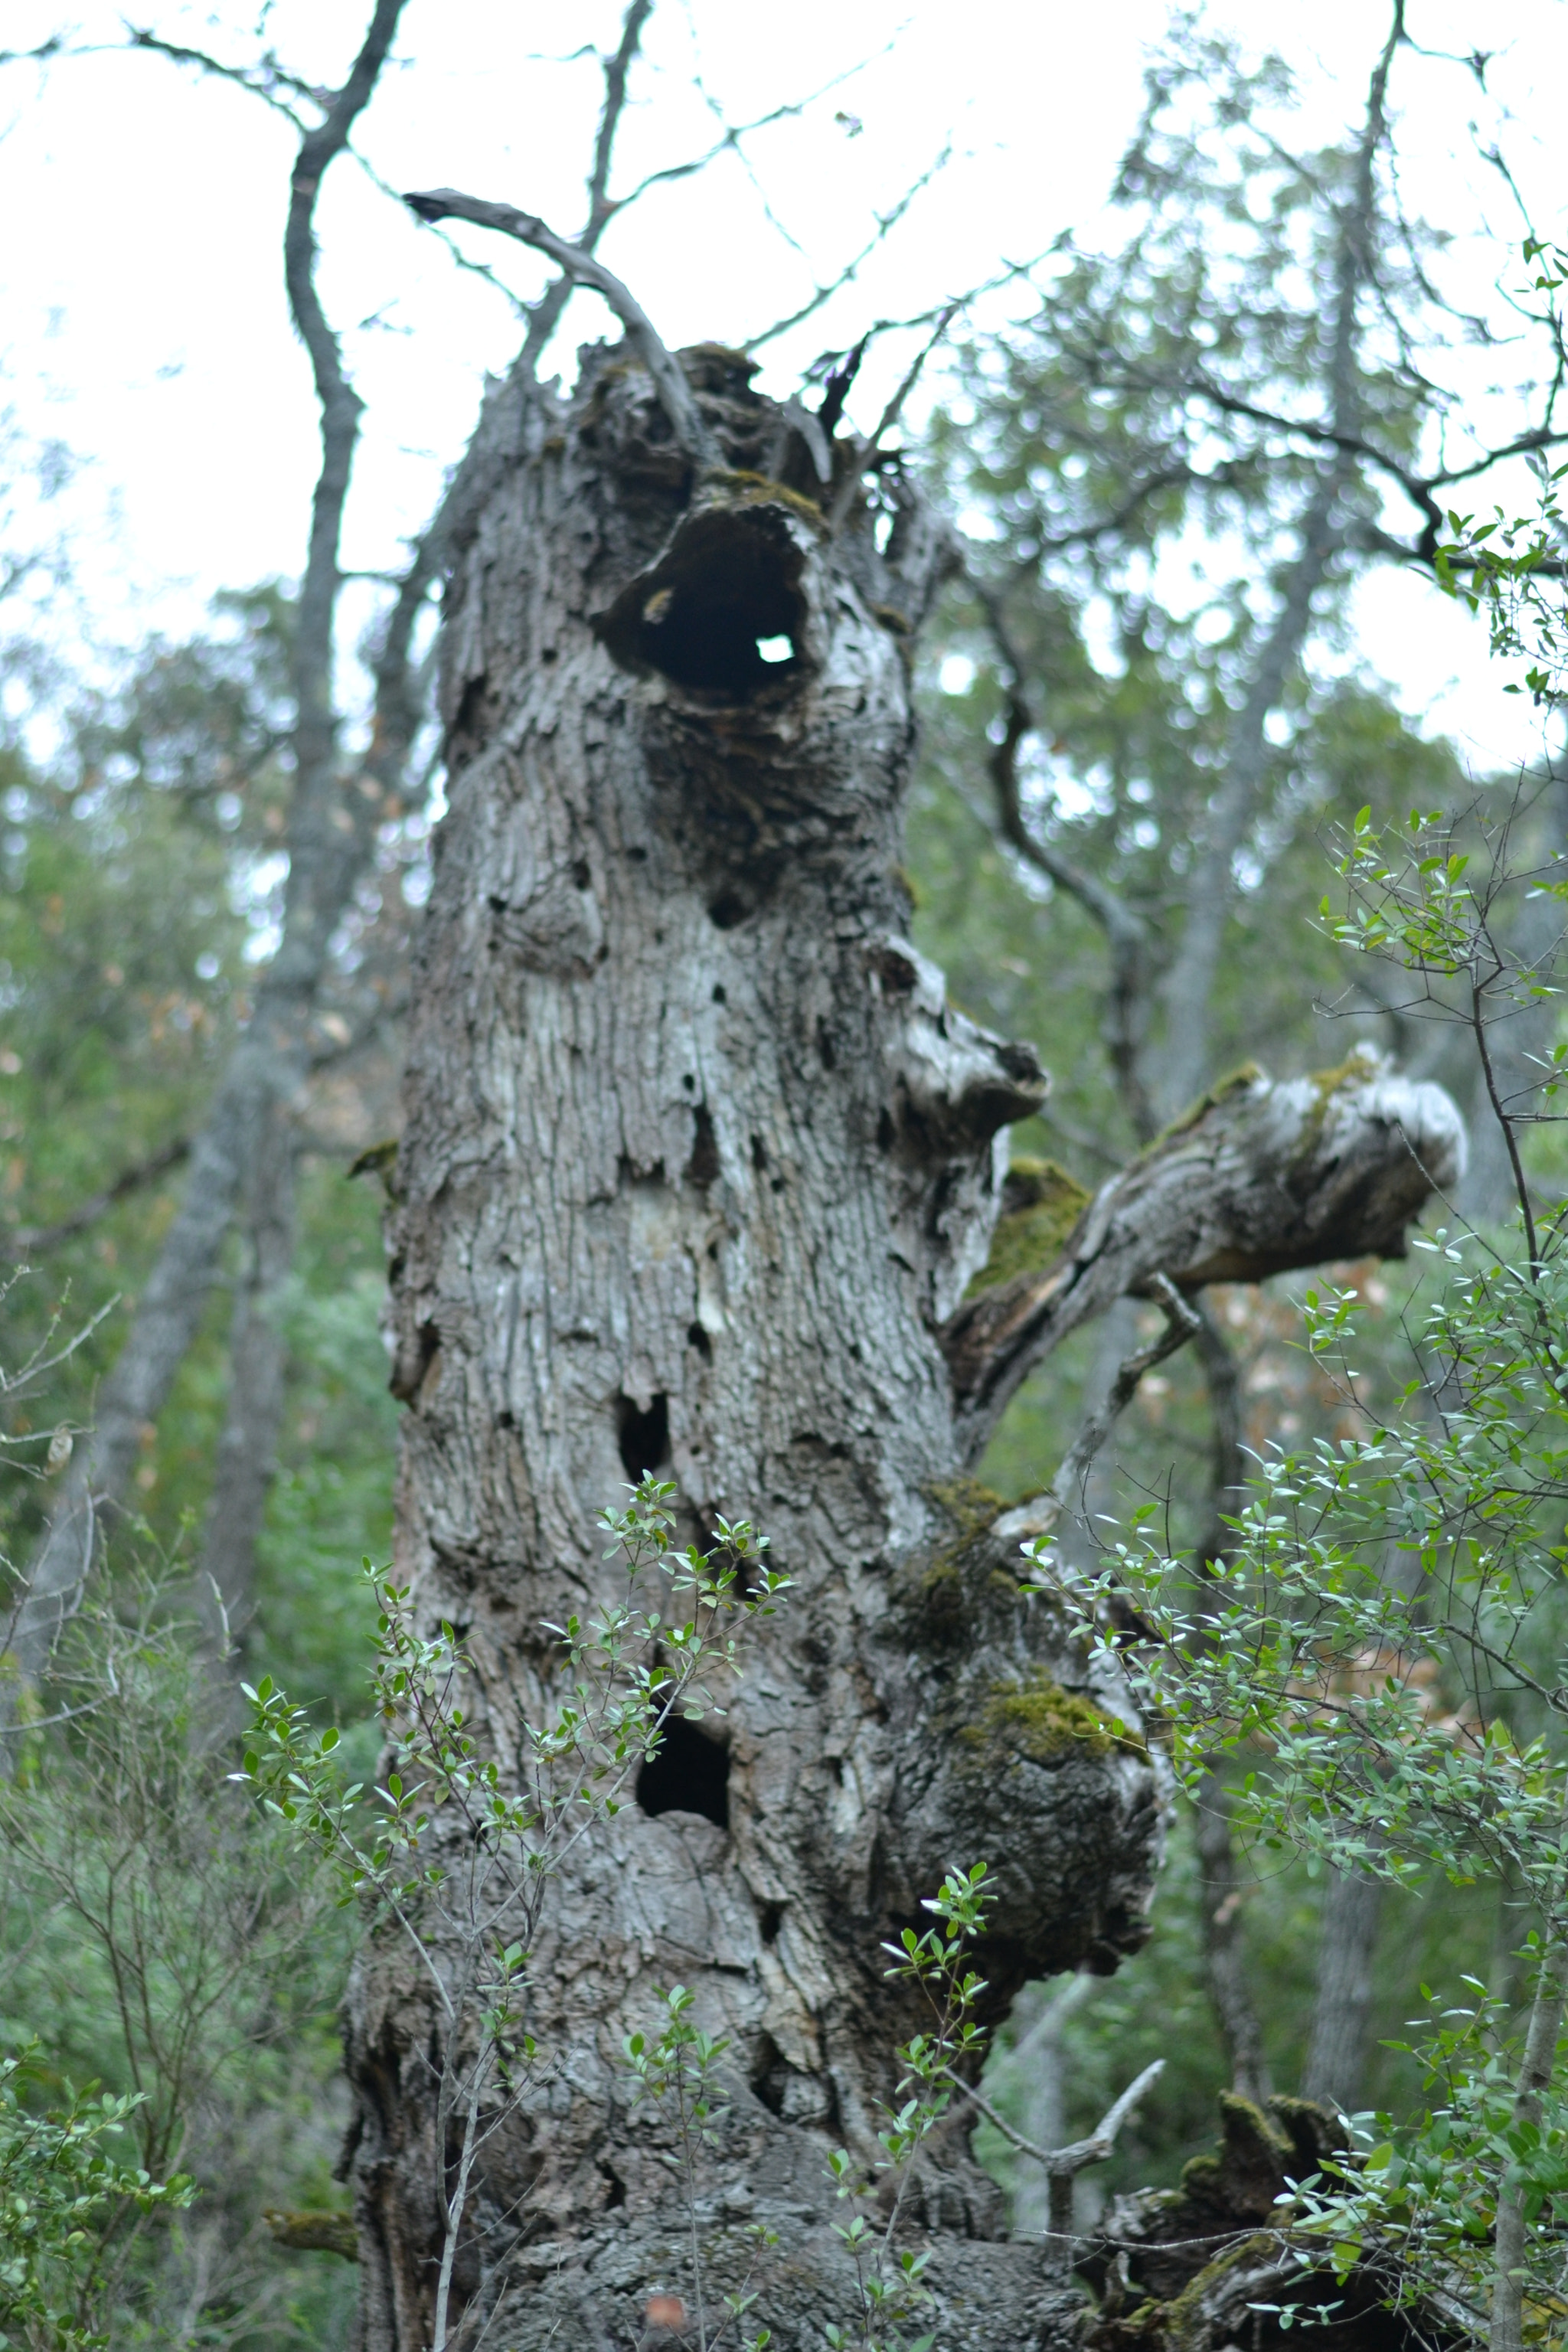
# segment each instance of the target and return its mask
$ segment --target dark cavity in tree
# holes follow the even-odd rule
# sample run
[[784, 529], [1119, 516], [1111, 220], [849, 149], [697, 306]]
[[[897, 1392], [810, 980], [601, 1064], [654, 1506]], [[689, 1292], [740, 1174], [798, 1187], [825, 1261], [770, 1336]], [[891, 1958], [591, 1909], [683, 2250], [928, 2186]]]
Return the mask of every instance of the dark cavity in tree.
[[699, 1103], [695, 1108], [693, 1145], [686, 1173], [689, 1181], [701, 1191], [710, 1188], [721, 1171], [716, 1137], [711, 1118], [705, 1103]]
[[799, 674], [805, 604], [798, 584], [803, 557], [779, 509], [761, 506], [709, 509], [686, 518], [668, 551], [650, 571], [640, 574], [595, 625], [615, 659], [631, 670], [659, 672], [681, 687], [730, 702], [743, 701]]
[[658, 1750], [644, 1762], [636, 1785], [637, 1803], [647, 1815], [657, 1816], [672, 1811], [695, 1812], [727, 1831], [729, 1824], [728, 1787], [730, 1754], [684, 1717], [675, 1716], [666, 1725]]
[[629, 1479], [635, 1482], [648, 1474], [658, 1472], [665, 1465], [669, 1454], [668, 1400], [664, 1393], [657, 1393], [645, 1412], [632, 1400], [623, 1396], [618, 1400], [618, 1443], [621, 1460]]

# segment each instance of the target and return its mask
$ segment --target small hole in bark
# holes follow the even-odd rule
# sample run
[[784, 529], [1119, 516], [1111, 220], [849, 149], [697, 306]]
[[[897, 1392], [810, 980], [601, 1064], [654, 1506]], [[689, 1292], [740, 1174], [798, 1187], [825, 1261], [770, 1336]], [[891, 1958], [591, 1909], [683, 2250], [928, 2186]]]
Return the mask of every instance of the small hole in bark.
[[817, 1044], [820, 1059], [825, 1069], [831, 1072], [836, 1066], [837, 1057], [826, 1021], [819, 1021], [817, 1028]]
[[698, 1104], [695, 1112], [695, 1131], [692, 1150], [686, 1172], [689, 1181], [699, 1189], [707, 1190], [719, 1175], [721, 1164], [711, 1118], [705, 1104]]
[[591, 870], [588, 859], [583, 857], [574, 861], [572, 870], [574, 882], [576, 888], [582, 891], [588, 890], [591, 879]]
[[705, 1361], [711, 1361], [711, 1343], [709, 1333], [700, 1322], [694, 1322], [689, 1327], [688, 1342]]
[[761, 1138], [753, 1134], [751, 1139], [751, 1157], [753, 1169], [759, 1172], [764, 1171], [769, 1164], [765, 1147]]
[[736, 927], [745, 919], [748, 909], [744, 901], [735, 891], [727, 891], [720, 893], [710, 904], [708, 910], [710, 919], [717, 928], [726, 930]]
[[721, 1006], [727, 1003], [727, 996], [726, 992], [722, 984], [716, 984], [713, 989], [711, 1002]]
[[726, 1830], [729, 1825], [728, 1793], [729, 1754], [686, 1717], [675, 1716], [667, 1722], [658, 1750], [645, 1761], [637, 1779], [636, 1799], [642, 1811], [652, 1818], [671, 1811], [695, 1812]]
[[760, 1930], [763, 1943], [770, 1946], [775, 1943], [783, 1919], [784, 1906], [781, 1903], [770, 1902], [763, 1905], [760, 1916]]
[[885, 1107], [879, 1113], [877, 1130], [877, 1141], [879, 1149], [885, 1154], [892, 1150], [896, 1138], [896, 1130], [890, 1114]]
[[608, 2184], [608, 2191], [605, 2200], [605, 2210], [615, 2210], [625, 2206], [626, 2200], [625, 2183], [609, 2165], [602, 2161], [596, 2167]]
[[496, 1427], [500, 1430], [510, 1431], [516, 1428], [516, 1417], [510, 1409], [504, 1408], [496, 1415]]
[[696, 1084], [695, 1076], [687, 1073], [683, 1077], [681, 1082], [684, 1088], [690, 1090], [694, 1089]]
[[631, 845], [626, 852], [628, 861], [641, 863], [647, 861], [648, 853], [646, 847], [639, 845]]
[[655, 1395], [647, 1412], [640, 1411], [633, 1401], [623, 1396], [618, 1402], [618, 1440], [621, 1461], [629, 1479], [637, 1483], [647, 1474], [658, 1472], [666, 1464], [669, 1452], [668, 1398], [661, 1393]]

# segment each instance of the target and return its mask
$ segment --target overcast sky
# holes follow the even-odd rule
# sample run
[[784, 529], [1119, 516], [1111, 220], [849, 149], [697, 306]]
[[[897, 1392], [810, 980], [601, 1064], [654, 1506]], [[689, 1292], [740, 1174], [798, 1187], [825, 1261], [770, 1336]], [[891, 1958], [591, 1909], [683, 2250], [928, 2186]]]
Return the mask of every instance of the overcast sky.
[[[64, 16], [58, 0], [3, 0], [0, 37], [18, 49], [68, 26], [84, 55], [0, 71], [1, 395], [28, 436], [56, 436], [87, 462], [68, 511], [85, 540], [83, 583], [97, 628], [122, 641], [145, 625], [190, 626], [215, 589], [299, 571], [318, 442], [309, 376], [283, 306], [279, 238], [294, 133], [251, 97], [148, 56], [125, 56], [120, 10], [88, 0]], [[1165, 0], [658, 0], [619, 151], [618, 189], [703, 151], [723, 118], [742, 122], [847, 77], [808, 112], [763, 131], [700, 176], [661, 184], [614, 225], [602, 248], [671, 341], [741, 339], [794, 308], [862, 245], [884, 212], [950, 142], [954, 157], [849, 292], [769, 352], [765, 384], [788, 389], [816, 352], [851, 341], [867, 319], [920, 310], [1075, 228], [1092, 236], [1111, 171], [1136, 114], [1145, 49], [1166, 24]], [[334, 167], [321, 210], [321, 288], [368, 409], [345, 541], [346, 563], [373, 572], [395, 564], [469, 432], [483, 372], [505, 365], [517, 336], [509, 306], [343, 159]], [[601, 87], [594, 49], [614, 43], [619, 10], [598, 0], [409, 0], [396, 55], [357, 137], [373, 167], [395, 188], [451, 184], [525, 205], [573, 234]], [[1474, 148], [1502, 131], [1542, 229], [1564, 235], [1561, 118], [1568, 66], [1566, 0], [1409, 0], [1410, 31], [1428, 51], [1494, 50], [1487, 94], [1458, 66], [1406, 56], [1397, 79], [1410, 199], [1465, 230], [1519, 233]], [[1519, 704], [1501, 697], [1475, 632], [1430, 589], [1386, 573], [1361, 598], [1361, 651], [1429, 725], [1449, 727], [1488, 762], [1528, 750]], [[1301, 81], [1305, 138], [1325, 136], [1359, 112], [1384, 14], [1365, 0], [1227, 0], [1209, 20], [1283, 45]], [[339, 81], [363, 26], [366, 0], [277, 0], [263, 34], [290, 68], [326, 85]], [[256, 56], [258, 3], [153, 9], [156, 30], [240, 61]], [[462, 243], [528, 295], [542, 275], [521, 249], [463, 230]], [[577, 298], [555, 363], [608, 326], [595, 298]]]

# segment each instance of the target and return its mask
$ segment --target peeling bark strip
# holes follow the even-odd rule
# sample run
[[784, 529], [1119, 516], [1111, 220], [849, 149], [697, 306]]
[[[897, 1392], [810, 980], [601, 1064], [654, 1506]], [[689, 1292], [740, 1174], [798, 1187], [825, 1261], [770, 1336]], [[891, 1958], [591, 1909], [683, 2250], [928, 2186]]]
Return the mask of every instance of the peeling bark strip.
[[[1037, 1058], [965, 1021], [910, 942], [900, 853], [912, 740], [907, 653], [944, 565], [942, 536], [886, 459], [873, 497], [858, 488], [861, 453], [750, 391], [751, 362], [711, 346], [676, 360], [719, 464], [699, 468], [635, 348], [589, 350], [572, 399], [521, 384], [517, 453], [456, 550], [442, 640], [450, 796], [414, 988], [405, 1132], [390, 1220], [396, 1391], [405, 1401], [395, 1566], [425, 1616], [467, 1629], [469, 1727], [507, 1768], [520, 1716], [549, 1712], [554, 1661], [539, 1625], [588, 1610], [605, 1588], [594, 1516], [645, 1468], [673, 1477], [693, 1536], [721, 1514], [756, 1521], [795, 1587], [724, 1706], [669, 1746], [637, 1802], [581, 1843], [551, 1892], [531, 1966], [530, 2030], [552, 2058], [517, 2109], [487, 2117], [452, 2277], [455, 2338], [570, 2351], [637, 2341], [649, 2296], [689, 2293], [675, 2148], [657, 2115], [629, 2120], [623, 2043], [679, 1980], [703, 2031], [729, 2037], [729, 2111], [696, 2217], [716, 2293], [740, 2284], [761, 2221], [781, 2240], [752, 2282], [779, 2352], [817, 2346], [854, 2303], [824, 2160], [836, 2147], [875, 2160], [876, 2103], [895, 2090], [894, 2044], [926, 2021], [883, 1978], [881, 1946], [954, 1864], [988, 1863], [998, 1895], [983, 1963], [994, 2020], [1026, 1979], [1080, 1966], [1109, 1972], [1142, 1941], [1163, 1822], [1163, 1783], [1121, 1687], [1015, 1572], [1028, 1519], [963, 1479], [945, 1335], [975, 1324], [963, 1293], [986, 1261], [1005, 1170], [1005, 1129], [1045, 1097]], [[1374, 1231], [1391, 1244], [1426, 1185], [1385, 1143], [1368, 1155], [1376, 1081], [1363, 1069], [1324, 1095], [1306, 1195], [1289, 1188], [1311, 1107], [1259, 1083], [1151, 1153], [1079, 1228], [1076, 1319], [1163, 1266], [1193, 1281], [1235, 1258]], [[428, 1990], [391, 1933], [363, 1952], [347, 2008], [365, 2352], [418, 2352], [429, 2342], [444, 2198], [460, 2151], [440, 2142]], [[998, 2199], [955, 2126], [931, 2152], [902, 2212], [933, 2237], [940, 2340], [952, 2352], [1063, 2344], [1072, 2301], [1035, 2247], [1005, 2242]], [[973, 1355], [1041, 1348], [1002, 1318]]]
[[1009, 1399], [1030, 1370], [1074, 1329], [1125, 1296], [1145, 1296], [1160, 1273], [1190, 1294], [1215, 1281], [1258, 1281], [1282, 1271], [1370, 1254], [1402, 1256], [1406, 1229], [1434, 1189], [1447, 1191], [1464, 1172], [1467, 1147], [1463, 1124], [1449, 1097], [1437, 1086], [1401, 1078], [1372, 1048], [1363, 1047], [1338, 1070], [1280, 1084], [1247, 1069], [1215, 1089], [1098, 1192], [1055, 1263], [966, 1301], [944, 1332], [964, 1459], [977, 1460]]

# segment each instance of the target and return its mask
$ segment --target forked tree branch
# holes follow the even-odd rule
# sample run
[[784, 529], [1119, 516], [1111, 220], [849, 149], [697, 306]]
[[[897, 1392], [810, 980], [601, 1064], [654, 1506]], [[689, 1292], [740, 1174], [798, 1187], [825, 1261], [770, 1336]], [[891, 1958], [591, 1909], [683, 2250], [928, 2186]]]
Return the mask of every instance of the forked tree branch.
[[421, 222], [462, 219], [512, 237], [553, 259], [570, 278], [599, 293], [622, 323], [648, 372], [679, 446], [700, 470], [717, 467], [721, 462], [717, 442], [704, 420], [689, 383], [647, 316], [625, 283], [584, 249], [558, 236], [542, 220], [514, 206], [470, 196], [451, 188], [405, 194], [404, 201]]

